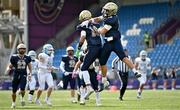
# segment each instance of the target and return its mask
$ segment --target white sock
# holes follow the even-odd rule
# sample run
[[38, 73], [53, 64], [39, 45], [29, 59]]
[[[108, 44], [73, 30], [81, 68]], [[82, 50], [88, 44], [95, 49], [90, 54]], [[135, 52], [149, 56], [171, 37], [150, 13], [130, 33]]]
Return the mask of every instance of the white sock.
[[49, 99], [50, 98], [46, 96], [45, 100], [48, 101]]
[[82, 73], [83, 78], [86, 85], [88, 84], [92, 84], [90, 83], [90, 79], [89, 72], [87, 71], [81, 71]]
[[138, 90], [138, 93], [141, 93], [140, 87]]
[[21, 103], [23, 100], [24, 102], [24, 97], [20, 96]]
[[34, 97], [30, 94], [28, 94], [29, 98], [28, 100], [32, 100], [32, 97]]
[[99, 92], [96, 92], [95, 96], [96, 98], [96, 103], [100, 103], [100, 96]]
[[106, 77], [102, 77], [102, 83], [106, 83], [107, 82], [107, 78]]
[[83, 99], [85, 95], [85, 89], [82, 87], [80, 87], [80, 98]]
[[12, 105], [15, 105], [15, 102], [12, 102]]
[[93, 93], [93, 89], [92, 89], [91, 85], [86, 85], [87, 91], [84, 97], [87, 98]]

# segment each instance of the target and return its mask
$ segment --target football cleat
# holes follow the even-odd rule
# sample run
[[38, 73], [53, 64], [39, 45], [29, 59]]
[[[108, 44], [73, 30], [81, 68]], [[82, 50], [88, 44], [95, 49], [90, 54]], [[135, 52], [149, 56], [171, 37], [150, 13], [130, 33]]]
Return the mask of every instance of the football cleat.
[[14, 109], [15, 109], [16, 106], [15, 103], [12, 103], [11, 108]]

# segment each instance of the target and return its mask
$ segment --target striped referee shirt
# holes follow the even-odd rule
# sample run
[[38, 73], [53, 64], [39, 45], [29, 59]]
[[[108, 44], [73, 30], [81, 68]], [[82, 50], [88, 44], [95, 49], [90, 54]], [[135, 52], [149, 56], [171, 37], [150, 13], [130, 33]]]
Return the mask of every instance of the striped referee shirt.
[[[112, 62], [112, 68], [116, 69], [117, 70], [123, 72], [129, 72], [130, 68], [127, 66], [129, 65], [127, 65], [119, 59], [118, 55]], [[131, 57], [129, 55], [128, 58], [129, 59], [132, 61]]]

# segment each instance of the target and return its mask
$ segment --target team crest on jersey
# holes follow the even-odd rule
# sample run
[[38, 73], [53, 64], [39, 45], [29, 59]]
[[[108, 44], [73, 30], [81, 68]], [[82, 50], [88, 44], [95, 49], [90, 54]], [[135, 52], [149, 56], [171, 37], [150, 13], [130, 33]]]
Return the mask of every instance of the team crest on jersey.
[[64, 0], [34, 0], [33, 8], [34, 10], [35, 15], [40, 22], [47, 24], [51, 23], [56, 20], [56, 19], [59, 15], [61, 11], [64, 4]]

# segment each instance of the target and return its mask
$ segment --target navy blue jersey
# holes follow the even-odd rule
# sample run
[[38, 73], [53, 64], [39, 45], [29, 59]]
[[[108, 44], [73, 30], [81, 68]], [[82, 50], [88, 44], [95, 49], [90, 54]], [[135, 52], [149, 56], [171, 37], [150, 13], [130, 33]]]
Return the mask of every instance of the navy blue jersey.
[[13, 66], [15, 68], [14, 72], [19, 74], [23, 74], [26, 75], [27, 73], [27, 69], [26, 69], [28, 64], [31, 62], [31, 58], [29, 56], [23, 55], [25, 56], [21, 58], [19, 55], [13, 55], [12, 57], [11, 55], [10, 62]]
[[94, 30], [93, 29], [93, 25], [94, 27], [98, 27], [98, 25], [96, 24], [90, 23], [86, 21], [77, 26], [77, 29], [81, 31], [85, 31], [86, 33], [86, 37], [87, 45], [88, 47], [95, 46], [101, 46], [101, 40], [100, 36], [95, 34], [94, 36], [93, 34]]
[[66, 55], [62, 57], [62, 61], [66, 64], [64, 65], [65, 67], [64, 66], [65, 71], [69, 72], [73, 72], [73, 70], [77, 61], [78, 61], [78, 58], [74, 56], [73, 58], [72, 56], [72, 58]]
[[118, 16], [116, 15], [112, 15], [114, 16], [108, 17], [108, 18], [104, 20], [104, 25], [110, 25], [112, 27], [105, 35], [105, 37], [113, 37], [115, 40], [120, 39], [121, 36], [119, 30], [118, 31], [119, 27], [119, 23]]

